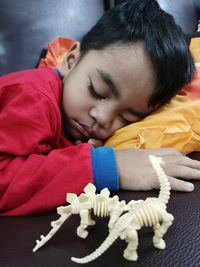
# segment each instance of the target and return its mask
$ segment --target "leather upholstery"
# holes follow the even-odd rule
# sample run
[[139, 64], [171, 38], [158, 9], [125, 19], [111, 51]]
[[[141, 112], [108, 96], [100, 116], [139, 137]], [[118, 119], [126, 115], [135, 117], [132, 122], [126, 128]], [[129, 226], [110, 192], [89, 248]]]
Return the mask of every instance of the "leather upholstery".
[[180, 25], [182, 29], [186, 34], [192, 34], [195, 30], [196, 32], [199, 15], [199, 8], [197, 4], [197, 2], [200, 2], [199, 0], [196, 0], [195, 4], [195, 0], [177, 0], [179, 1], [171, 0], [167, 0], [169, 1], [163, 0], [157, 0], [160, 5], [166, 12], [170, 13], [174, 17], [176, 22]]
[[[180, 25], [182, 29], [186, 34], [190, 34], [197, 30], [197, 26], [198, 20], [200, 17], [200, 0], [157, 0], [162, 9], [174, 16], [176, 22]], [[125, 0], [110, 0], [111, 5], [121, 3]]]
[[[70, 260], [71, 256], [82, 257], [89, 254], [101, 244], [108, 234], [107, 224], [108, 218], [96, 218], [96, 226], [89, 227], [89, 234], [88, 238], [84, 240], [77, 237], [76, 230], [80, 220], [78, 216], [73, 215], [68, 220], [47, 244], [35, 253], [31, 252], [36, 243], [35, 243], [41, 234], [47, 234], [51, 228], [50, 222], [59, 218], [55, 212], [48, 212], [48, 213], [15, 218], [0, 218], [0, 266], [5, 267], [42, 267], [47, 266], [68, 267], [79, 266]], [[200, 266], [199, 246], [200, 246], [200, 225], [199, 221], [200, 217], [199, 205], [200, 183], [196, 183], [194, 193], [183, 193], [173, 192], [168, 205], [168, 211], [174, 215], [175, 219], [164, 238], [166, 245], [166, 250], [159, 250], [153, 247], [152, 242], [152, 228], [142, 228], [139, 232], [138, 262], [129, 262], [123, 258], [123, 251], [126, 246], [126, 242], [118, 239], [101, 257], [85, 266], [96, 267], [191, 267], [196, 267]], [[132, 199], [145, 199], [146, 197], [153, 196], [157, 197], [158, 192], [127, 192], [119, 192], [119, 197], [128, 201]]]
[[1, 0], [0, 3], [0, 75], [1, 75], [11, 72], [35, 67], [39, 60], [42, 49], [46, 46], [48, 42], [59, 36], [66, 36], [80, 40], [86, 31], [100, 18], [104, 11], [104, 1], [100, 0], [86, 0], [82, 1], [78, 0], [61, 0], [57, 1], [51, 0], [36, 0], [32, 1], [22, 0]]

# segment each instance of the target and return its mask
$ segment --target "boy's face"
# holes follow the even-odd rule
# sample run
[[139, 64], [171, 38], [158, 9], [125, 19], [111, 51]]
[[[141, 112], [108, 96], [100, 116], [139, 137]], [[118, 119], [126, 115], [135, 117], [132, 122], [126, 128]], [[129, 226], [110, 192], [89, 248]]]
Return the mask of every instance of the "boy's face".
[[156, 85], [155, 75], [153, 70], [153, 66], [146, 54], [142, 43], [131, 45], [124, 45], [118, 46], [114, 45], [98, 51], [94, 50], [87, 52], [76, 65], [76, 57], [74, 57], [74, 65], [63, 79], [63, 117], [65, 125], [70, 134], [77, 140], [87, 140], [93, 138], [103, 140], [108, 138], [118, 129], [132, 122], [136, 122], [147, 115], [152, 111], [148, 106], [148, 101], [154, 90]]

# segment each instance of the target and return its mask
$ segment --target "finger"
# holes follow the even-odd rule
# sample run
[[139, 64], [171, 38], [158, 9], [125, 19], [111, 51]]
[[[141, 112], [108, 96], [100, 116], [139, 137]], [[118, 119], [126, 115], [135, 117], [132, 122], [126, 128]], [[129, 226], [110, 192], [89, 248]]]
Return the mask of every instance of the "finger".
[[81, 140], [77, 140], [73, 143], [77, 144], [81, 144], [83, 142]]
[[90, 144], [94, 146], [94, 147], [98, 147], [103, 145], [102, 141], [94, 139], [89, 139], [88, 142]]
[[175, 155], [180, 156], [184, 155], [182, 153], [173, 148], [162, 148], [158, 149], [150, 149], [152, 153], [156, 156], [156, 155], [158, 156], [162, 156], [160, 157], [164, 156]]
[[169, 181], [171, 186], [171, 189], [175, 191], [191, 192], [194, 190], [194, 185], [192, 183], [184, 181], [171, 177], [169, 177]]
[[177, 158], [178, 163], [182, 165], [186, 165], [185, 166], [200, 170], [200, 162], [199, 160], [195, 160], [190, 158], [186, 156], [183, 157], [178, 159]]
[[198, 160], [192, 159], [188, 157], [181, 154], [182, 155], [178, 155], [179, 154], [175, 155], [167, 155], [163, 157], [163, 161], [167, 164], [170, 163], [182, 165], [196, 169], [200, 169], [200, 161]]
[[192, 168], [187, 166], [179, 165], [174, 165], [168, 164], [166, 168], [166, 170], [164, 167], [165, 172], [169, 175], [173, 177], [185, 179], [192, 180], [200, 180], [200, 170], [198, 169]]

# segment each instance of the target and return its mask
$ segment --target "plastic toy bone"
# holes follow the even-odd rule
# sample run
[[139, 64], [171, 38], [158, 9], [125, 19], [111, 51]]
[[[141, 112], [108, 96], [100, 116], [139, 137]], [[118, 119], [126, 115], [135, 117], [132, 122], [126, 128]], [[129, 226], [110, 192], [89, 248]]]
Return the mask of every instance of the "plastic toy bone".
[[77, 235], [82, 238], [87, 238], [88, 232], [86, 229], [88, 225], [94, 225], [95, 221], [91, 219], [91, 212], [93, 211], [94, 215], [101, 217], [110, 216], [109, 225], [112, 225], [115, 220], [123, 213], [126, 208], [126, 204], [125, 201], [119, 201], [119, 196], [110, 197], [110, 191], [106, 188], [101, 190], [100, 194], [96, 194], [96, 188], [93, 184], [89, 183], [84, 189], [84, 193], [78, 197], [76, 194], [68, 193], [66, 199], [68, 203], [71, 203], [71, 205], [65, 206], [61, 206], [57, 208], [57, 213], [61, 216], [58, 220], [51, 222], [52, 230], [45, 236], [41, 235], [41, 240], [37, 240], [36, 243], [37, 243], [32, 252], [34, 252], [44, 245], [48, 240], [52, 238], [54, 234], [58, 231], [64, 222], [73, 214], [79, 214], [81, 219], [79, 227], [77, 229]]
[[83, 264], [92, 261], [97, 258], [105, 252], [114, 242], [117, 238], [125, 239], [128, 244], [124, 252], [123, 256], [128, 260], [132, 261], [136, 261], [138, 257], [137, 253], [138, 241], [138, 237], [137, 230], [144, 226], [149, 226], [153, 227], [154, 232], [153, 241], [154, 246], [160, 249], [165, 249], [165, 243], [162, 237], [166, 232], [174, 219], [173, 215], [169, 214], [166, 210], [166, 205], [168, 202], [170, 195], [170, 185], [168, 181], [168, 178], [161, 167], [162, 159], [154, 156], [150, 156], [149, 158], [158, 177], [160, 182], [160, 193], [158, 198], [148, 198], [145, 200], [133, 201], [133, 200], [128, 203], [128, 211], [122, 215], [117, 218], [115, 216], [115, 222], [112, 223], [109, 235], [101, 245], [94, 252], [87, 256], [82, 258], [78, 258], [72, 257], [72, 261]]

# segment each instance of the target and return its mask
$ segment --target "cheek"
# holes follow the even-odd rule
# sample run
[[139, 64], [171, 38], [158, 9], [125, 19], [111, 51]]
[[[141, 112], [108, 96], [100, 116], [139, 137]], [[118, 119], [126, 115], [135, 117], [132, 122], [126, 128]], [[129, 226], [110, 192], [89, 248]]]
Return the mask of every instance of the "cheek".
[[120, 117], [116, 117], [116, 118], [113, 123], [112, 130], [114, 132], [121, 128], [125, 126], [119, 118]]
[[105, 139], [109, 138], [110, 137], [119, 129], [125, 126], [117, 117], [113, 122], [112, 126], [106, 131], [106, 135]]
[[86, 90], [81, 89], [83, 88], [73, 87], [74, 88], [66, 87], [64, 92], [63, 95], [63, 105], [65, 112], [69, 115], [75, 115], [79, 114], [80, 115], [83, 113], [88, 112], [88, 110], [91, 104], [88, 97]]
[[76, 91], [74, 90], [70, 90], [70, 88], [65, 86], [63, 93], [63, 108], [66, 114], [68, 115], [73, 114], [75, 110], [77, 110], [78, 105], [78, 101], [79, 101], [77, 97]]

